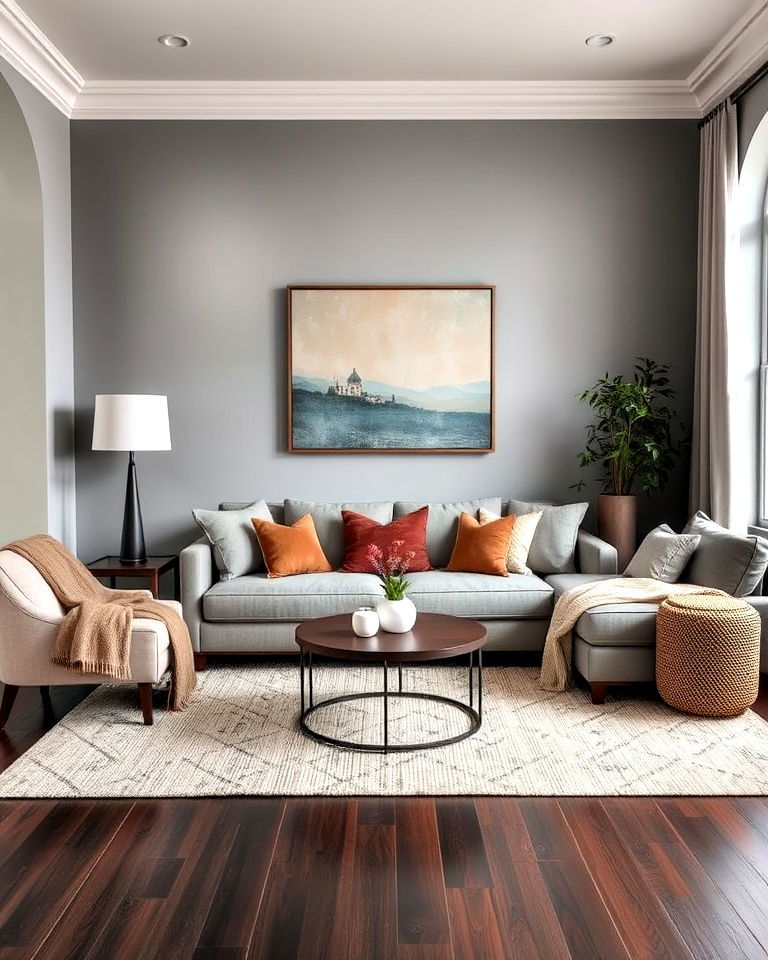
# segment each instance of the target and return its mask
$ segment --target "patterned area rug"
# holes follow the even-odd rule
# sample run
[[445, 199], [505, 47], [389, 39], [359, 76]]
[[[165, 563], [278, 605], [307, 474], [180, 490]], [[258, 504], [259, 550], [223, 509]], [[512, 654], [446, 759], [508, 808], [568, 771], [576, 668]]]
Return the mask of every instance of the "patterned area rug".
[[[603, 706], [592, 706], [585, 691], [550, 694], [539, 689], [536, 668], [494, 667], [486, 669], [483, 726], [474, 736], [455, 745], [424, 751], [384, 755], [339, 749], [316, 742], [297, 730], [298, 669], [284, 664], [214, 665], [200, 677], [200, 688], [187, 712], [175, 714], [156, 709], [154, 727], [143, 727], [134, 688], [101, 686], [0, 776], [0, 797], [160, 797], [234, 795], [754, 795], [768, 795], [768, 724], [751, 711], [736, 719], [706, 720], [684, 716], [659, 703], [618, 695]], [[430, 701], [391, 700], [391, 742], [415, 742], [459, 733], [469, 721], [463, 714]], [[333, 736], [374, 740], [380, 737], [381, 703], [369, 700], [326, 708], [312, 722], [317, 729]], [[381, 668], [322, 664], [316, 668], [315, 699], [381, 688]], [[452, 667], [423, 666], [404, 668], [404, 689], [457, 696], [466, 694], [467, 670]], [[390, 689], [397, 683], [392, 670]]]

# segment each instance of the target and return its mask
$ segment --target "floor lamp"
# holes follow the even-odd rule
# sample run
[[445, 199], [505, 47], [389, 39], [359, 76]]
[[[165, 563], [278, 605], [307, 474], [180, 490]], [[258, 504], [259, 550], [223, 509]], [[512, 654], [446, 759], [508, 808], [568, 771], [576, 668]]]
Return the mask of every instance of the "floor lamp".
[[171, 450], [167, 399], [165, 395], [96, 395], [92, 446], [92, 450], [121, 451], [129, 453], [125, 503], [120, 554], [120, 561], [127, 563], [144, 563], [147, 559], [137, 481], [134, 453], [138, 451]]

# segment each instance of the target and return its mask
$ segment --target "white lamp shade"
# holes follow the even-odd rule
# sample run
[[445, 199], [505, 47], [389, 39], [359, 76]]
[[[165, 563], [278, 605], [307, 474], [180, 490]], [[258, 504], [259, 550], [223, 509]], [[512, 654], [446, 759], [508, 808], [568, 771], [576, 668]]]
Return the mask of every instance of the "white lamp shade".
[[170, 450], [171, 446], [167, 400], [167, 396], [155, 395], [96, 395], [92, 448], [96, 450], [119, 451]]

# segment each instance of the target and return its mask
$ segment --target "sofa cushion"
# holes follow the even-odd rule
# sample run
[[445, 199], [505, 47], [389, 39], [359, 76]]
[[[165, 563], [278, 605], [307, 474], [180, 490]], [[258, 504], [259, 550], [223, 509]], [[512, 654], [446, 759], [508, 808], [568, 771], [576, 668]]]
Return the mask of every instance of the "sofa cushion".
[[395, 501], [393, 515], [397, 518], [426, 506], [430, 507], [427, 528], [427, 545], [430, 561], [434, 567], [444, 567], [448, 564], [456, 540], [459, 516], [464, 512], [476, 516], [481, 507], [496, 514], [501, 514], [502, 502], [500, 496], [474, 500], [451, 502]]
[[396, 573], [414, 571], [427, 571], [431, 569], [426, 546], [426, 527], [428, 516], [428, 507], [398, 518], [387, 524], [383, 524], [352, 511], [342, 510], [346, 551], [341, 571], [375, 573], [377, 567]]
[[257, 572], [264, 568], [263, 556], [252, 522], [253, 518], [272, 520], [268, 506], [264, 500], [258, 500], [239, 509], [213, 511], [201, 509], [192, 509], [193, 517], [203, 531], [212, 547], [214, 558], [222, 580], [228, 580], [247, 574]]
[[254, 518], [253, 523], [265, 561], [268, 578], [276, 578], [311, 573], [331, 572], [332, 568], [325, 555], [320, 544], [311, 515], [305, 514], [289, 526], [262, 519]]
[[[204, 619], [211, 621], [293, 621], [350, 612], [359, 606], [372, 605], [383, 592], [376, 575], [333, 572], [321, 574], [298, 575], [290, 578], [268, 579], [266, 574], [251, 575], [214, 584], [203, 597]], [[504, 578], [491, 575], [430, 571], [409, 575], [409, 594], [418, 610], [478, 618], [524, 618], [545, 619], [551, 616], [553, 589], [540, 578], [533, 576], [511, 575]]]
[[305, 514], [310, 514], [314, 522], [318, 538], [325, 554], [334, 569], [338, 569], [344, 561], [345, 551], [344, 530], [341, 510], [349, 510], [367, 517], [383, 524], [389, 523], [393, 518], [393, 505], [392, 501], [372, 502], [321, 502], [291, 499], [285, 499], [284, 504], [284, 523], [289, 526]]
[[516, 521], [515, 517], [504, 517], [482, 524], [476, 517], [462, 512], [459, 521], [456, 540], [447, 569], [452, 572], [471, 572], [508, 577], [507, 556]]
[[649, 532], [633, 556], [624, 572], [624, 576], [636, 578], [650, 578], [669, 583], [677, 582], [701, 540], [700, 535], [677, 534], [666, 524], [662, 524]]
[[[278, 523], [284, 523], [284, 507], [282, 502], [276, 503], [267, 501], [267, 505], [272, 519]], [[248, 506], [248, 503], [243, 501], [224, 501], [218, 504], [218, 510], [238, 510]]]
[[[507, 554], [507, 572], [528, 575], [534, 573], [526, 564], [537, 525], [542, 515], [541, 511], [515, 516], [515, 523]], [[499, 520], [498, 516], [480, 507], [477, 518], [482, 525]]]
[[538, 512], [543, 513], [535, 530], [528, 557], [528, 566], [536, 572], [544, 574], [567, 573], [576, 571], [575, 555], [578, 532], [589, 505], [585, 502], [560, 505], [551, 505], [546, 503], [509, 500], [507, 508], [509, 514], [520, 515]]
[[498, 618], [547, 618], [551, 616], [553, 589], [539, 577], [509, 574], [506, 578], [494, 575], [434, 570], [429, 572], [408, 574], [410, 586], [408, 594], [419, 611], [450, 614], [481, 619]]
[[[576, 623], [575, 633], [588, 642], [595, 645], [634, 645], [655, 644], [656, 613], [659, 607], [656, 603], [603, 604], [583, 614]], [[555, 601], [567, 590], [593, 582], [603, 580], [615, 579], [616, 575], [580, 574], [561, 574], [547, 577], [545, 582], [553, 588]]]
[[752, 594], [765, 572], [768, 561], [768, 540], [754, 536], [740, 536], [714, 522], [700, 509], [694, 515], [683, 530], [683, 534], [700, 535], [700, 542], [680, 580], [684, 582], [717, 588], [737, 597], [743, 597]]
[[351, 612], [358, 606], [371, 606], [383, 593], [376, 575], [331, 572], [270, 579], [263, 573], [221, 582], [212, 586], [203, 597], [204, 619], [212, 621], [293, 621]]
[[555, 574], [544, 577], [545, 581], [553, 588], [555, 602], [564, 593], [570, 589], [581, 586], [601, 580], [616, 579], [618, 574], [600, 574], [570, 573], [568, 574]]

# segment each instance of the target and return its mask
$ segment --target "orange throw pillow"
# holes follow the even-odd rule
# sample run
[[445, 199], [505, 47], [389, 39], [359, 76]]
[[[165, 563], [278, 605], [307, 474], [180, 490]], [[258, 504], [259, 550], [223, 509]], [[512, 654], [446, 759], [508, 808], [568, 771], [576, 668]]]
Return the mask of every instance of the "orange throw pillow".
[[332, 568], [325, 555], [318, 539], [313, 519], [310, 514], [305, 514], [289, 527], [271, 521], [255, 518], [251, 519], [264, 557], [269, 579], [306, 573], [330, 572]]
[[449, 563], [446, 569], [453, 572], [469, 572], [504, 576], [508, 575], [507, 556], [516, 520], [516, 516], [509, 516], [481, 525], [477, 519], [468, 513], [462, 513], [459, 520], [457, 537]]

